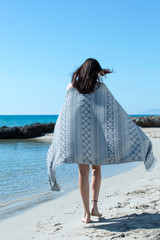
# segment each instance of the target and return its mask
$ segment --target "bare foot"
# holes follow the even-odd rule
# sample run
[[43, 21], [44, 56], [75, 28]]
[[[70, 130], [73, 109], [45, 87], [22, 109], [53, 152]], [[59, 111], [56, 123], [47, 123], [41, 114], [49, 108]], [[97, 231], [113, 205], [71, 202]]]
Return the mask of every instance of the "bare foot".
[[91, 222], [90, 215], [90, 214], [85, 213], [84, 218], [83, 217], [82, 222], [86, 223], [90, 223]]
[[101, 217], [103, 215], [99, 213], [97, 206], [94, 206], [91, 211], [91, 215], [94, 216]]

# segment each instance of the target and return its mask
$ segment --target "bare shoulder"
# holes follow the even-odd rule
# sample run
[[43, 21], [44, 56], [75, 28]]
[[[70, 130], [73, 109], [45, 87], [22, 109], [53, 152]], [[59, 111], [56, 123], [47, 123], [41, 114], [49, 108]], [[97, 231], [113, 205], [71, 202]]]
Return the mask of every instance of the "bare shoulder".
[[71, 81], [67, 86], [67, 87], [66, 91], [71, 88], [73, 88]]

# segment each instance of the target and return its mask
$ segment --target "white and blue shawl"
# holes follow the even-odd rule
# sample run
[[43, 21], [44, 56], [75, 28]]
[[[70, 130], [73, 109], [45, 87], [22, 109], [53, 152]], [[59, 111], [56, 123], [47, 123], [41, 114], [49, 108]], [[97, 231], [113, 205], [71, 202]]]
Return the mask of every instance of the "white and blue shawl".
[[60, 187], [55, 178], [55, 168], [62, 163], [77, 163], [95, 165], [117, 164], [138, 161], [143, 161], [147, 170], [151, 169], [156, 160], [153, 154], [152, 147], [152, 143], [139, 126], [137, 126], [114, 97], [111, 92], [103, 82], [98, 89], [98, 84], [96, 84], [94, 93], [88, 94], [81, 94], [74, 88], [70, 88], [66, 93], [65, 100], [55, 125], [52, 142], [47, 153], [48, 180], [53, 191], [60, 190]]

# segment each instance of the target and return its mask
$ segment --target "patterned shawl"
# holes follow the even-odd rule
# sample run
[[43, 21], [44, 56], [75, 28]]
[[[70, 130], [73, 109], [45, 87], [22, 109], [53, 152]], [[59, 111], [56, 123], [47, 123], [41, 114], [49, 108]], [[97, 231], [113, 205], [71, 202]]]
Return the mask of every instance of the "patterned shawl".
[[96, 84], [94, 93], [88, 94], [81, 94], [74, 88], [70, 88], [66, 93], [65, 100], [55, 125], [52, 142], [47, 153], [48, 179], [52, 190], [56, 191], [61, 189], [55, 178], [55, 168], [62, 163], [78, 163], [94, 165], [100, 165], [126, 163], [136, 161], [143, 161], [147, 170], [151, 169], [156, 160], [153, 154], [152, 148], [152, 144], [150, 140], [141, 129], [140, 127], [136, 125], [117, 101], [104, 83], [102, 83], [98, 89], [98, 84]]

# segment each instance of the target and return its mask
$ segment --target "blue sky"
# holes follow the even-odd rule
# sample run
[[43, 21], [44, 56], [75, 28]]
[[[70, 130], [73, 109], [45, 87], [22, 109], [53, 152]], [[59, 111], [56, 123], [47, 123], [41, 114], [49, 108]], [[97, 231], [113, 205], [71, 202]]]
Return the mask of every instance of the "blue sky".
[[80, 0], [82, 1], [64, 0], [59, 1], [53, 0], [19, 0], [9, 1], [5, 0], [0, 2], [0, 89], [0, 114], [59, 114], [63, 103], [66, 92], [66, 88], [71, 79], [72, 72], [84, 62], [86, 58], [92, 57], [97, 59], [103, 68], [113, 68], [115, 72], [103, 80], [118, 101], [128, 114], [137, 114], [149, 109], [160, 109], [160, 33], [159, 29], [160, 19], [159, 8], [160, 10], [160, 0], [154, 0]]

